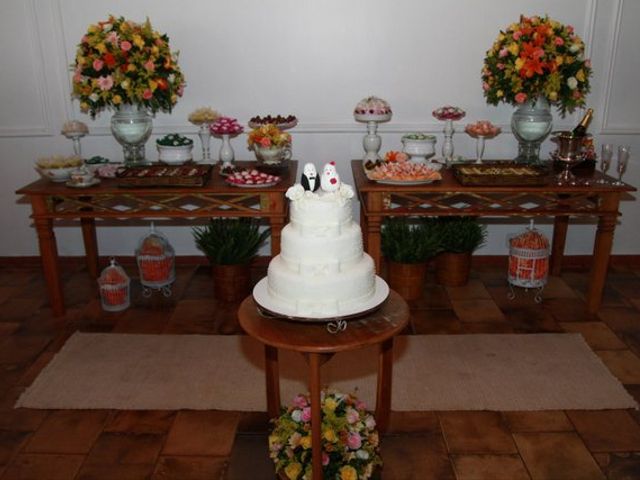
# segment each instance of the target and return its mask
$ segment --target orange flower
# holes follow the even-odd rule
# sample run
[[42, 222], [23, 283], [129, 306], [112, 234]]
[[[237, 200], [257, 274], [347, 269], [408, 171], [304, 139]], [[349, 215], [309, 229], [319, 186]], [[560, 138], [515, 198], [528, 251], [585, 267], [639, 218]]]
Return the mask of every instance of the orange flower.
[[525, 77], [530, 78], [535, 74], [541, 75], [544, 74], [543, 66], [546, 64], [537, 59], [527, 59], [523, 67], [519, 72], [521, 77]]

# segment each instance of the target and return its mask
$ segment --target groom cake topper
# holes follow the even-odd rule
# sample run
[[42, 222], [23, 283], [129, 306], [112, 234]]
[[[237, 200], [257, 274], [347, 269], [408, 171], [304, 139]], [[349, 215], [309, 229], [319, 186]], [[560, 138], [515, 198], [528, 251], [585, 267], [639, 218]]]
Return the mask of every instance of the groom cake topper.
[[303, 173], [301, 177], [301, 184], [305, 191], [309, 191], [313, 192], [317, 191], [320, 186], [320, 179], [318, 176], [315, 165], [309, 162], [305, 164], [303, 169]]

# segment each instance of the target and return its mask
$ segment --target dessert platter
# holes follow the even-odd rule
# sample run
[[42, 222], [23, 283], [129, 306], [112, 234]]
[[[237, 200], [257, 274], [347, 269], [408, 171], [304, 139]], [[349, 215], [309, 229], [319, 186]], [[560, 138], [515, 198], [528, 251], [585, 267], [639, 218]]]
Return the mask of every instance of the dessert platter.
[[156, 164], [148, 165], [126, 167], [117, 171], [116, 176], [119, 187], [165, 187], [202, 186], [206, 185], [211, 175], [212, 165], [203, 164], [170, 165]]
[[354, 117], [356, 121], [363, 122], [385, 122], [390, 120], [392, 116], [392, 110], [388, 102], [375, 96], [369, 96], [359, 101], [354, 109]]
[[254, 169], [244, 169], [242, 170], [236, 171], [227, 175], [225, 181], [231, 185], [242, 188], [264, 188], [273, 186], [279, 183], [281, 179], [279, 176], [270, 174]]
[[544, 185], [548, 183], [550, 171], [548, 167], [540, 165], [525, 165], [508, 161], [499, 161], [497, 162], [488, 162], [481, 164], [469, 164], [453, 165], [453, 171], [456, 178], [462, 185], [495, 186], [506, 185], [510, 186], [519, 185]]
[[284, 130], [292, 128], [296, 126], [298, 122], [296, 116], [292, 115], [269, 115], [271, 114], [263, 116], [254, 116], [249, 120], [248, 125], [251, 128], [258, 128], [265, 125], [269, 124], [273, 124], [281, 130]]
[[423, 164], [425, 163], [416, 163], [408, 161], [399, 161], [397, 162], [385, 162], [366, 172], [367, 178], [378, 183], [396, 185], [411, 185], [426, 184], [441, 180], [442, 177], [439, 171], [443, 166], [436, 163]]
[[334, 164], [329, 163], [324, 166], [321, 176], [317, 173], [314, 164], [306, 164], [301, 182], [289, 188], [286, 195], [290, 202], [290, 222], [282, 230], [281, 253], [272, 259], [268, 267], [267, 276], [258, 282], [253, 291], [253, 298], [263, 313], [283, 319], [308, 322], [334, 322], [361, 316], [378, 308], [388, 297], [389, 289], [385, 281], [375, 274], [375, 268], [372, 258], [363, 251], [362, 233], [359, 224], [354, 221], [352, 211], [353, 187], [341, 183]]

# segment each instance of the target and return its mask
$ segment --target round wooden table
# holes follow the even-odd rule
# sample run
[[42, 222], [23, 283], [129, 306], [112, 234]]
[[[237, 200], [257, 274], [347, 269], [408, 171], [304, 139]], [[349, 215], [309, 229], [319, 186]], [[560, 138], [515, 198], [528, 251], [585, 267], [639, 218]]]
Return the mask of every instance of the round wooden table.
[[395, 291], [390, 291], [389, 297], [377, 310], [349, 321], [346, 329], [335, 334], [328, 333], [326, 323], [293, 321], [263, 316], [259, 311], [252, 297], [247, 297], [240, 306], [238, 315], [240, 324], [247, 334], [256, 339], [265, 345], [265, 357], [267, 410], [270, 417], [274, 418], [280, 415], [280, 398], [278, 356], [278, 349], [297, 351], [304, 355], [309, 367], [309, 384], [311, 409], [313, 478], [322, 479], [321, 448], [315, 448], [321, 445], [321, 409], [320, 394], [321, 390], [320, 367], [336, 353], [378, 344], [380, 348], [379, 354], [375, 417], [379, 431], [384, 432], [388, 425], [390, 415], [393, 355], [393, 338], [407, 326], [409, 317], [409, 309], [407, 304]]

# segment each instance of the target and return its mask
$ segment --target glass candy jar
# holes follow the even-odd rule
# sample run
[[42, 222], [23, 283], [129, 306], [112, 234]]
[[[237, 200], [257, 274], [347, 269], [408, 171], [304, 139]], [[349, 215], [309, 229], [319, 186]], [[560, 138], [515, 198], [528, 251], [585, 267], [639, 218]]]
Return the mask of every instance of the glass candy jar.
[[114, 312], [123, 310], [129, 307], [130, 303], [130, 279], [122, 267], [112, 258], [109, 265], [102, 272], [98, 280], [102, 308], [106, 311]]
[[149, 297], [153, 290], [159, 290], [167, 297], [171, 296], [171, 285], [175, 280], [175, 253], [167, 238], [161, 233], [155, 230], [153, 223], [149, 233], [141, 238], [135, 251], [141, 284], [143, 287], [143, 296]]

